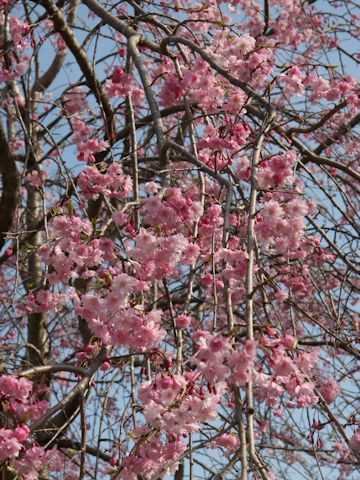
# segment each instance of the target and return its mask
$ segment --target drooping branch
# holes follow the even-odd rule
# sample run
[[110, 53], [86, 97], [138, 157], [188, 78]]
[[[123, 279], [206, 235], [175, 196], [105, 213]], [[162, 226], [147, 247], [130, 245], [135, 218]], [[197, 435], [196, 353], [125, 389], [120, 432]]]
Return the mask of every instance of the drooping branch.
[[[49, 86], [53, 83], [57, 76], [60, 72], [64, 64], [67, 53], [67, 49], [60, 49], [56, 54], [51, 64], [46, 71], [41, 77], [36, 79], [32, 88], [30, 96], [34, 100], [36, 92], [42, 92], [48, 89]], [[76, 17], [77, 8], [79, 4], [79, 0], [71, 0], [70, 5], [69, 11], [67, 19], [67, 23], [71, 25]]]
[[138, 32], [131, 27], [125, 23], [121, 21], [114, 15], [103, 7], [95, 0], [82, 0], [82, 3], [86, 5], [92, 12], [101, 18], [104, 22], [112, 27], [117, 31], [122, 34], [128, 39], [133, 36], [138, 36], [138, 44], [144, 46], [156, 52], [160, 52], [160, 47], [156, 43], [151, 41], [145, 36], [139, 36]]
[[42, 444], [52, 442], [57, 436], [63, 432], [65, 426], [67, 427], [75, 418], [79, 410], [80, 403], [82, 396], [86, 396], [93, 376], [107, 357], [107, 351], [104, 347], [90, 364], [81, 381], [55, 405], [48, 410], [42, 417], [31, 425], [31, 431], [35, 433], [39, 440]]
[[[257, 207], [257, 173], [264, 141], [266, 134], [271, 127], [275, 116], [275, 112], [270, 110], [264, 121], [255, 143], [251, 161], [251, 183], [249, 205], [247, 233], [247, 253], [248, 257], [247, 261], [246, 280], [245, 286], [246, 294], [246, 305], [245, 309], [246, 323], [246, 331], [247, 339], [253, 343], [254, 340], [254, 268], [256, 243], [255, 226], [255, 219]], [[249, 378], [246, 388], [247, 425], [246, 426], [247, 439], [249, 446], [250, 459], [254, 462], [261, 476], [264, 480], [268, 480], [267, 470], [256, 451], [255, 444], [254, 419], [255, 409], [254, 403], [253, 382], [252, 378]]]
[[115, 136], [114, 127], [114, 114], [113, 109], [107, 94], [102, 85], [98, 80], [85, 52], [81, 47], [77, 39], [72, 30], [69, 26], [61, 10], [50, 0], [41, 0], [40, 4], [47, 10], [49, 17], [53, 20], [56, 31], [60, 33], [67, 46], [74, 56], [80, 68], [86, 79], [88, 85], [102, 109], [106, 122], [106, 136], [110, 143], [113, 142]]

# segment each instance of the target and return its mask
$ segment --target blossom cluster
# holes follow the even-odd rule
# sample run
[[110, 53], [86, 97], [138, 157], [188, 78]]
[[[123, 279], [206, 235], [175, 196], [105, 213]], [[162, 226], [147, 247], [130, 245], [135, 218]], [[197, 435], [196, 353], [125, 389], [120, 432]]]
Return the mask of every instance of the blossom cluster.
[[159, 374], [152, 380], [147, 382], [139, 387], [138, 394], [140, 400], [144, 406], [143, 413], [148, 424], [163, 431], [177, 435], [185, 434], [198, 431], [200, 427], [201, 422], [213, 419], [217, 417], [217, 405], [220, 399], [221, 389], [217, 390], [216, 393], [210, 393], [205, 396], [201, 388], [197, 391], [196, 382], [196, 376], [188, 371], [181, 375], [169, 375]]
[[92, 268], [96, 267], [103, 261], [109, 261], [115, 258], [115, 247], [113, 242], [109, 239], [104, 237], [100, 238], [92, 238], [93, 232], [93, 227], [90, 221], [79, 217], [75, 215], [58, 215], [52, 220], [49, 232], [54, 241], [41, 247], [40, 252], [42, 257], [52, 268], [52, 272], [47, 274], [49, 279], [53, 284], [58, 283], [68, 284], [69, 280], [83, 276], [90, 276], [94, 274]]
[[0, 400], [5, 416], [6, 422], [9, 428], [0, 428], [0, 462], [6, 462], [9, 467], [23, 478], [27, 480], [36, 480], [42, 468], [51, 465], [54, 467], [57, 459], [57, 454], [55, 449], [45, 451], [44, 447], [36, 446], [32, 441], [30, 428], [25, 422], [31, 420], [35, 420], [41, 417], [49, 407], [49, 403], [45, 400], [36, 400], [36, 396], [32, 397], [34, 389], [33, 383], [23, 378], [17, 379], [16, 377], [8, 375], [0, 376]]
[[83, 198], [88, 199], [96, 200], [100, 194], [107, 196], [108, 198], [123, 199], [130, 197], [132, 193], [132, 182], [131, 178], [123, 173], [122, 165], [114, 163], [113, 162], [105, 173], [101, 173], [96, 167], [91, 166], [85, 167], [79, 176], [78, 181], [78, 187], [81, 189]]

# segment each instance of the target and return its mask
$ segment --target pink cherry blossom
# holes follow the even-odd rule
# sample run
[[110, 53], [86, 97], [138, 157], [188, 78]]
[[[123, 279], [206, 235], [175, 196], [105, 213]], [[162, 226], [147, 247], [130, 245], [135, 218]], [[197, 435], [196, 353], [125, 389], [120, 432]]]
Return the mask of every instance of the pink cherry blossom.
[[12, 376], [4, 375], [0, 377], [0, 394], [9, 398], [20, 402], [24, 402], [28, 399], [29, 395], [32, 390], [32, 383], [27, 380], [23, 378], [17, 379]]

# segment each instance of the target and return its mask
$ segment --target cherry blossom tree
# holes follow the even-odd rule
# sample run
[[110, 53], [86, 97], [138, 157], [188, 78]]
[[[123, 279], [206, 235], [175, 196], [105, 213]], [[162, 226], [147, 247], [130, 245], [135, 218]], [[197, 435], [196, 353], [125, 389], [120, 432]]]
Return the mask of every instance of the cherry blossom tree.
[[354, 74], [360, 59], [357, 53], [360, 12], [354, 0], [130, 0], [117, 2], [109, 0], [1, 0], [0, 245], [0, 356], [0, 479], [34, 479], [193, 480], [355, 479], [360, 477], [359, 328], [357, 301], [360, 267], [357, 255], [359, 239], [359, 90]]

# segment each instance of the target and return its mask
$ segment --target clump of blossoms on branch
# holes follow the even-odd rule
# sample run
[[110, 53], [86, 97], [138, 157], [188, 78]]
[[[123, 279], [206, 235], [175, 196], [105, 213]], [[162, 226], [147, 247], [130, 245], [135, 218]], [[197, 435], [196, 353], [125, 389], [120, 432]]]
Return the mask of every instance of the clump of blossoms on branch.
[[56, 469], [57, 454], [56, 449], [46, 450], [42, 447], [36, 445], [27, 422], [37, 420], [46, 412], [49, 407], [49, 403], [45, 400], [37, 400], [36, 395], [40, 389], [34, 386], [32, 382], [22, 378], [18, 379], [13, 376], [3, 375], [0, 378], [0, 399], [5, 420], [4, 428], [0, 428], [0, 462], [9, 469], [17, 472], [25, 478], [30, 480], [38, 478], [38, 471], [48, 466]]

